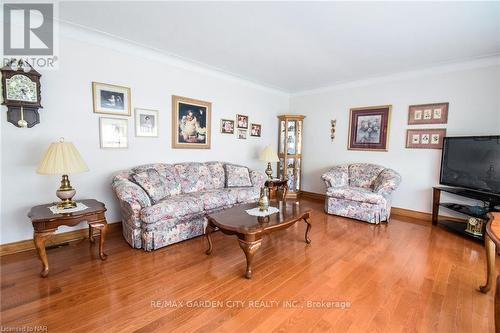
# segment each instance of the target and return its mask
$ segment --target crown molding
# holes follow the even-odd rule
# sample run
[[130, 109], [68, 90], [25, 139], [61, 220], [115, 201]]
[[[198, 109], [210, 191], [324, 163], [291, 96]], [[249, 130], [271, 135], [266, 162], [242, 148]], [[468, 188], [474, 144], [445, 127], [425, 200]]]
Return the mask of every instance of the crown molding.
[[423, 68], [409, 71], [400, 72], [357, 80], [340, 82], [323, 87], [306, 90], [302, 90], [297, 92], [292, 92], [289, 96], [294, 97], [310, 95], [339, 90], [359, 87], [404, 80], [414, 78], [438, 74], [454, 72], [487, 67], [500, 66], [500, 53], [488, 56], [457, 62], [444, 63], [430, 67]]
[[118, 36], [94, 29], [68, 22], [59, 20], [59, 31], [61, 36], [93, 44], [148, 59], [176, 67], [222, 79], [240, 83], [255, 88], [269, 92], [286, 96], [291, 96], [288, 91], [220, 69], [206, 64], [181, 57], [174, 54], [129, 40]]

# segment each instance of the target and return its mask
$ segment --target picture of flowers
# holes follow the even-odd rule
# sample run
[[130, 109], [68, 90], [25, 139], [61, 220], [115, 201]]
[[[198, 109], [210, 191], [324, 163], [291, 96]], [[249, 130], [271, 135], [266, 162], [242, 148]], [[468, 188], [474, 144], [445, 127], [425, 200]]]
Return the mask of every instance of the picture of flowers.
[[353, 150], [363, 150], [384, 151], [388, 151], [388, 127], [390, 119], [391, 105], [384, 105], [386, 106], [381, 106], [357, 108], [352, 108], [350, 111], [350, 117], [348, 149]]

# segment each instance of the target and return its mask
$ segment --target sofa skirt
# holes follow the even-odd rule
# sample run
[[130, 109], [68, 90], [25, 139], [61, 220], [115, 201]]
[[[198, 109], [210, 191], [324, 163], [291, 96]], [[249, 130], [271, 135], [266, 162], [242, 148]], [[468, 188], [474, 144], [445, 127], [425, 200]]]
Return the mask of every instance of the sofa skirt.
[[325, 203], [325, 211], [329, 214], [336, 215], [359, 220], [374, 224], [378, 224], [383, 221], [387, 221], [390, 216], [390, 205], [374, 204], [330, 197], [327, 197]]

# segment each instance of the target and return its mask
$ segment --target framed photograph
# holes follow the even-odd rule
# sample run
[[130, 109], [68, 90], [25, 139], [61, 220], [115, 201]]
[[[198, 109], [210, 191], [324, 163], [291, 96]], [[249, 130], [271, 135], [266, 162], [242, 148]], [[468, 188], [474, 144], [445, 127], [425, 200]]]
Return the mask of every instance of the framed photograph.
[[243, 129], [238, 129], [237, 136], [238, 134], [238, 139], [247, 139], [247, 130]]
[[251, 124], [250, 135], [254, 137], [261, 137], [261, 125], [259, 124]]
[[93, 112], [96, 113], [117, 115], [126, 116], [131, 116], [130, 89], [131, 88], [96, 82], [92, 82], [93, 102]]
[[135, 108], [135, 133], [137, 137], [158, 137], [158, 110], [154, 110]]
[[406, 148], [436, 149], [442, 149], [443, 143], [443, 139], [446, 135], [446, 129], [442, 128], [432, 129], [408, 129], [406, 135]]
[[122, 118], [115, 118], [99, 117], [99, 122], [100, 148], [128, 148], [128, 119]]
[[246, 129], [248, 129], [248, 121], [249, 117], [245, 115], [243, 115], [237, 114], [237, 128]]
[[205, 149], [210, 149], [211, 139], [211, 103], [209, 102], [173, 95], [172, 98], [172, 148]]
[[383, 106], [379, 106], [356, 108], [350, 109], [350, 118], [349, 129], [348, 148], [349, 150], [388, 151], [388, 143], [390, 116], [392, 105], [385, 105]]
[[221, 133], [226, 134], [234, 134], [234, 120], [222, 119], [221, 120], [221, 127], [220, 129]]
[[413, 105], [409, 106], [408, 119], [408, 125], [431, 124], [446, 124], [448, 120], [449, 103], [437, 103], [429, 104]]

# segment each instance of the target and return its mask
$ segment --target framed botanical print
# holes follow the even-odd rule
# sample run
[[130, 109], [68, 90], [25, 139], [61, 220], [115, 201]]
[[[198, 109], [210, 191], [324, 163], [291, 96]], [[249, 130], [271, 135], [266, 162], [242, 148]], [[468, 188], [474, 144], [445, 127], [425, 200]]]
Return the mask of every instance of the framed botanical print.
[[392, 105], [384, 105], [382, 106], [355, 108], [350, 109], [350, 118], [349, 129], [348, 148], [349, 150], [388, 151], [388, 143], [390, 116]]
[[135, 133], [137, 137], [158, 137], [158, 110], [154, 110], [135, 108]]
[[221, 125], [220, 123], [221, 128], [220, 129], [221, 133], [226, 134], [234, 134], [234, 120], [222, 119], [221, 120]]
[[432, 129], [408, 129], [406, 135], [406, 148], [411, 148], [434, 149], [442, 149], [443, 145], [443, 139], [446, 135], [446, 129], [442, 128]]
[[237, 114], [237, 128], [246, 129], [248, 129], [248, 121], [249, 117], [245, 115], [243, 115]]
[[259, 124], [251, 124], [251, 126], [250, 135], [254, 137], [260, 137], [261, 135], [261, 125]]
[[444, 103], [425, 104], [417, 105], [413, 105], [409, 106], [408, 117], [408, 125], [431, 124], [446, 124], [448, 120], [449, 103]]
[[96, 82], [92, 82], [93, 102], [93, 112], [96, 113], [116, 115], [127, 116], [131, 116], [130, 88], [114, 85]]
[[100, 132], [99, 130], [100, 140], [100, 148], [128, 148], [128, 119], [122, 118], [114, 118], [100, 117], [99, 120]]
[[238, 129], [238, 134], [237, 132], [238, 138], [239, 139], [247, 139], [247, 130], [243, 129]]
[[211, 139], [211, 104], [210, 102], [172, 95], [172, 148], [206, 149], [210, 149]]

